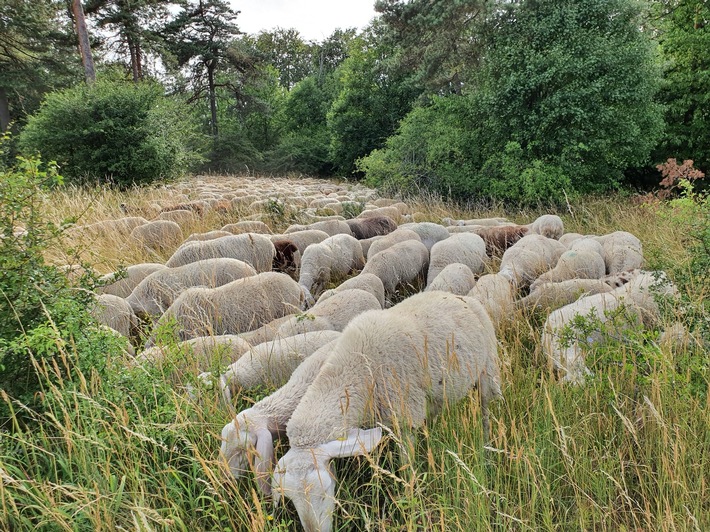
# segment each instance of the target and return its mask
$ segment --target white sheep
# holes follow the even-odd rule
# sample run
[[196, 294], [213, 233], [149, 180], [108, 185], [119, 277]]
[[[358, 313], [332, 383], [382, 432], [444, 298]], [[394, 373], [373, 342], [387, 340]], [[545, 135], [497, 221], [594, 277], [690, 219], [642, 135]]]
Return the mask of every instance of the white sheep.
[[336, 294], [345, 290], [358, 289], [371, 293], [379, 302], [381, 308], [384, 308], [385, 300], [384, 286], [380, 278], [373, 274], [367, 273], [362, 273], [345, 281], [335, 288], [323, 292], [319, 298], [318, 303], [322, 302]]
[[572, 279], [601, 279], [605, 274], [605, 265], [604, 260], [598, 252], [585, 249], [571, 249], [563, 253], [558, 260], [554, 268], [540, 275], [530, 286], [533, 291], [537, 285], [550, 282], [559, 282]]
[[319, 243], [327, 239], [330, 235], [324, 231], [311, 229], [289, 233], [288, 235], [281, 234], [270, 236], [272, 242], [287, 240], [293, 243], [298, 249], [301, 256], [302, 256], [308, 246]]
[[514, 308], [515, 298], [513, 287], [508, 278], [500, 274], [486, 274], [478, 279], [475, 286], [468, 292], [468, 296], [476, 299], [483, 305], [494, 324], [498, 326], [511, 319]]
[[256, 345], [274, 340], [277, 336], [277, 332], [280, 326], [292, 317], [296, 315], [294, 312], [281, 317], [274, 319], [258, 328], [240, 334], [239, 336], [251, 345]]
[[104, 325], [116, 331], [125, 337], [130, 338], [133, 330], [137, 327], [137, 319], [130, 305], [123, 298], [109, 294], [100, 294], [95, 297], [95, 301], [90, 308], [90, 313], [95, 320], [100, 324]]
[[350, 289], [341, 291], [322, 301], [320, 300], [305, 313], [294, 316], [282, 324], [276, 334], [283, 337], [316, 330], [332, 330], [341, 331], [356, 316], [368, 310], [381, 309], [382, 305], [375, 296], [368, 292], [360, 289]]
[[181, 242], [183, 238], [182, 230], [179, 224], [175, 222], [166, 220], [154, 220], [146, 224], [142, 224], [134, 228], [129, 237], [141, 245], [147, 250], [154, 253], [159, 253], [168, 250], [174, 250]]
[[445, 217], [441, 219], [443, 225], [448, 227], [455, 226], [489, 226], [487, 227], [497, 226], [510, 223], [508, 219], [501, 217], [485, 218], [462, 220], [464, 219], [453, 219], [449, 217]]
[[476, 278], [469, 266], [459, 263], [452, 263], [443, 268], [433, 280], [427, 286], [425, 291], [443, 291], [458, 295], [466, 296], [476, 283]]
[[421, 238], [418, 233], [406, 228], [399, 228], [385, 236], [379, 237], [372, 241], [367, 251], [367, 256], [368, 260], [378, 253], [397, 243], [409, 240], [415, 240], [421, 242]]
[[[597, 343], [603, 341], [608, 323], [613, 323], [614, 314], [623, 304], [625, 311], [625, 318], [632, 320], [631, 326], [643, 324], [649, 326], [655, 325], [661, 315], [654, 295], [667, 296], [674, 296], [678, 293], [676, 287], [660, 274], [651, 272], [640, 272], [626, 284], [609, 292], [586, 296], [551, 313], [544, 324], [542, 338], [543, 350], [558, 370], [565, 371], [564, 380], [578, 384], [584, 382], [584, 377], [591, 373], [585, 365], [582, 341]], [[574, 319], [579, 316], [589, 318], [601, 325], [601, 329], [596, 330], [589, 334], [579, 330], [572, 330], [565, 333], [572, 325]], [[621, 327], [630, 326], [626, 322]]]
[[160, 316], [174, 301], [182, 292], [189, 288], [198, 286], [211, 288], [215, 288], [236, 280], [246, 277], [256, 275], [256, 270], [248, 264], [240, 260], [228, 258], [216, 258], [193, 262], [180, 267], [161, 269], [148, 276], [140, 282], [126, 299], [137, 315]]
[[[277, 336], [274, 340], [254, 346], [242, 354], [236, 361], [232, 363], [220, 377], [220, 387], [226, 401], [230, 402], [232, 397], [241, 389], [250, 389], [258, 386], [279, 387], [285, 384], [299, 364], [324, 345], [340, 337], [341, 331], [324, 330], [309, 332], [286, 337]], [[203, 374], [201, 378], [209, 381], [207, 374]]]
[[176, 320], [182, 340], [200, 336], [243, 333], [258, 328], [275, 319], [291, 313], [300, 308], [303, 294], [298, 284], [286, 274], [274, 272], [265, 272], [260, 274], [243, 278], [213, 289], [200, 287], [190, 288], [183, 292], [165, 312], [158, 322], [158, 326], [172, 320]]
[[216, 258], [231, 258], [241, 260], [251, 265], [258, 272], [266, 272], [271, 270], [276, 250], [270, 239], [266, 236], [254, 233], [246, 233], [238, 235], [228, 236], [206, 241], [194, 241], [182, 244], [175, 252], [166, 263], [166, 266], [173, 268], [201, 260]]
[[419, 235], [421, 241], [427, 248], [429, 252], [434, 244], [442, 240], [449, 238], [449, 232], [443, 227], [441, 225], [429, 222], [420, 222], [418, 223], [408, 223], [400, 225], [398, 229], [408, 229], [413, 231]]
[[632, 234], [624, 231], [618, 231], [595, 238], [602, 246], [604, 259], [606, 267], [606, 273], [609, 275], [617, 274], [624, 271], [640, 268], [643, 264], [644, 260], [641, 241]]
[[[174, 348], [183, 358], [189, 360], [192, 371], [207, 371], [216, 364], [220, 366], [226, 366], [236, 361], [252, 346], [238, 335], [219, 335], [215, 336], [197, 337], [180, 343]], [[163, 346], [153, 346], [138, 354], [135, 358], [136, 362], [144, 363], [159, 364], [164, 360], [167, 355], [173, 351], [173, 347]]]
[[441, 292], [429, 292], [415, 295], [388, 310], [366, 312], [354, 320], [344, 331], [287, 423], [287, 434], [291, 448], [279, 461], [274, 473], [272, 487], [276, 502], [284, 495], [293, 501], [303, 526], [307, 531], [331, 531], [335, 484], [329, 465], [330, 459], [368, 452], [378, 444], [382, 435], [382, 428], [369, 428], [381, 423], [387, 426], [418, 427], [445, 407], [463, 399], [475, 385], [479, 388], [484, 424], [484, 439], [488, 437], [488, 402], [501, 395], [498, 352], [494, 327], [482, 306], [476, 300]]
[[189, 237], [184, 240], [184, 242], [200, 241], [211, 240], [222, 237], [226, 236], [230, 236], [234, 233], [228, 231], [220, 230], [213, 230], [208, 232], [198, 233], [192, 233]]
[[269, 226], [262, 221], [256, 220], [245, 220], [234, 223], [227, 224], [222, 227], [221, 230], [235, 234], [249, 233], [272, 234], [273, 232]]
[[361, 272], [373, 274], [380, 278], [383, 284], [386, 296], [391, 297], [402, 284], [418, 284], [427, 270], [429, 262], [429, 253], [427, 247], [421, 242], [414, 240], [407, 240], [396, 244], [376, 254], [369, 259]]
[[285, 434], [287, 423], [306, 391], [317, 375], [323, 363], [330, 354], [337, 338], [319, 348], [299, 365], [285, 384], [272, 394], [239, 413], [235, 418], [224, 426], [222, 433], [221, 455], [226, 460], [233, 475], [238, 478], [248, 469], [248, 454], [255, 451], [253, 462], [259, 486], [264, 494], [269, 495], [272, 489], [268, 479], [274, 464], [274, 439]]
[[548, 238], [558, 240], [564, 233], [564, 226], [560, 216], [547, 214], [539, 217], [528, 226], [531, 233], [542, 235]]
[[537, 234], [530, 234], [525, 236], [504, 252], [500, 267], [500, 274], [508, 278], [513, 284], [516, 289], [526, 287], [545, 272], [553, 268], [567, 248], [556, 240]]
[[554, 310], [569, 304], [584, 296], [602, 293], [611, 292], [615, 288], [602, 279], [571, 279], [559, 282], [555, 282], [533, 283], [530, 294], [515, 302], [516, 308], [523, 310], [530, 310], [534, 308], [545, 310]]
[[159, 270], [166, 269], [165, 265], [157, 263], [142, 263], [126, 267], [125, 273], [117, 272], [113, 272], [105, 275], [99, 278], [100, 285], [96, 291], [100, 294], [109, 294], [124, 298], [128, 297], [136, 286], [144, 279], [151, 274]]
[[483, 239], [476, 234], [470, 233], [463, 233], [452, 235], [446, 239], [438, 242], [433, 245], [430, 251], [430, 259], [427, 280], [427, 287], [432, 282], [444, 268], [450, 264], [457, 263], [466, 264], [474, 274], [480, 274], [484, 269], [487, 257], [486, 250], [486, 245]]
[[304, 291], [307, 305], [314, 303], [313, 295], [318, 294], [323, 290], [327, 283], [344, 277], [356, 270], [361, 270], [365, 264], [365, 261], [359, 241], [352, 236], [344, 234], [338, 234], [328, 238], [321, 243], [308, 246], [301, 257], [301, 264], [298, 283]]
[[352, 233], [347, 223], [342, 219], [329, 219], [316, 222], [306, 225], [301, 225], [295, 224], [288, 227], [283, 233], [288, 234], [304, 230], [320, 230], [326, 232], [330, 237], [339, 234], [344, 234], [352, 236]]

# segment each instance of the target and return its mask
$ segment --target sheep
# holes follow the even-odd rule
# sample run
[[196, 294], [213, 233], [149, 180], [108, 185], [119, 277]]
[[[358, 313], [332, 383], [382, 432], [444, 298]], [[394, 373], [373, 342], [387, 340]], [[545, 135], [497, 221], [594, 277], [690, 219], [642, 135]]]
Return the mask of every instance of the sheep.
[[306, 314], [297, 315], [282, 324], [277, 331], [277, 336], [283, 337], [318, 330], [332, 330], [341, 331], [356, 316], [368, 310], [381, 309], [382, 305], [374, 295], [369, 292], [358, 289], [347, 289], [339, 292], [323, 301], [319, 300]]
[[123, 298], [109, 294], [96, 295], [95, 300], [90, 309], [90, 314], [99, 324], [107, 326], [124, 336], [130, 338], [133, 330], [137, 327], [137, 319], [130, 306]]
[[468, 229], [472, 232], [478, 235], [484, 240], [486, 247], [486, 252], [489, 257], [499, 257], [510, 247], [518, 241], [524, 236], [530, 232], [528, 226], [510, 225], [501, 225], [499, 226], [465, 226], [460, 229]]
[[339, 234], [330, 237], [318, 244], [314, 244], [306, 248], [301, 258], [301, 265], [298, 282], [304, 291], [307, 305], [314, 303], [313, 294], [319, 294], [328, 282], [335, 279], [344, 277], [353, 271], [362, 269], [365, 263], [360, 243], [351, 235]]
[[611, 292], [614, 288], [602, 279], [571, 279], [558, 282], [547, 282], [534, 284], [531, 288], [530, 294], [516, 302], [516, 308], [523, 310], [529, 310], [535, 308], [546, 310], [554, 310], [574, 302], [582, 296], [602, 293]]
[[226, 461], [233, 476], [239, 478], [247, 469], [247, 458], [250, 452], [255, 452], [254, 468], [261, 491], [266, 495], [271, 495], [271, 486], [268, 480], [274, 461], [274, 450], [273, 439], [285, 435], [287, 423], [302, 397], [318, 373], [323, 363], [329, 357], [337, 338], [319, 348], [302, 362], [293, 372], [287, 383], [270, 395], [241, 412], [222, 429], [221, 436], [222, 442], [220, 450], [222, 458]]
[[257, 328], [240, 334], [239, 337], [246, 341], [251, 345], [256, 345], [274, 340], [277, 336], [277, 332], [280, 326], [297, 314], [291, 313], [275, 319]]
[[330, 236], [333, 236], [337, 234], [344, 234], [352, 236], [352, 232], [347, 223], [343, 220], [329, 219], [331, 220], [325, 220], [312, 223], [308, 225], [290, 225], [284, 232], [285, 234], [289, 234], [300, 231], [310, 229], [321, 230], [325, 232]]
[[190, 211], [198, 215], [198, 216], [202, 216], [210, 207], [209, 203], [205, 201], [200, 200], [197, 200], [169, 206], [161, 208], [161, 214], [181, 210]]
[[[189, 359], [194, 371], [207, 371], [214, 365], [225, 366], [231, 364], [251, 348], [250, 344], [237, 335], [218, 335], [192, 338], [177, 345], [177, 351], [184, 357]], [[161, 346], [152, 346], [136, 356], [136, 362], [158, 364], [162, 362], [170, 350]], [[220, 357], [215, 360], [216, 354]]]
[[105, 275], [99, 278], [100, 286], [95, 290], [100, 294], [109, 294], [124, 298], [128, 297], [135, 287], [144, 279], [151, 274], [162, 269], [166, 269], [166, 265], [155, 263], [143, 263], [130, 266], [125, 269], [125, 276], [118, 272], [113, 272]]
[[277, 240], [271, 240], [275, 248], [275, 253], [272, 265], [272, 270], [286, 273], [293, 276], [299, 268], [301, 260], [301, 254], [297, 246], [293, 241], [286, 239], [281, 239]]
[[433, 245], [430, 252], [430, 260], [427, 278], [427, 286], [432, 283], [439, 273], [448, 265], [454, 263], [459, 263], [467, 265], [475, 275], [483, 271], [485, 264], [484, 260], [487, 258], [485, 243], [481, 237], [475, 234], [467, 233], [463, 233], [450, 236], [449, 238], [438, 242]]
[[[274, 340], [257, 345], [242, 354], [236, 361], [232, 363], [220, 377], [220, 387], [225, 400], [229, 403], [234, 395], [241, 389], [249, 389], [261, 386], [277, 388], [285, 384], [297, 367], [312, 354], [324, 345], [329, 343], [341, 336], [341, 331], [325, 330], [308, 332], [286, 337], [277, 336]], [[202, 374], [201, 379], [205, 382], [210, 382], [211, 374]]]
[[387, 297], [391, 297], [396, 291], [399, 286], [405, 284], [418, 283], [428, 268], [429, 262], [429, 253], [427, 247], [421, 242], [414, 240], [407, 240], [393, 245], [370, 258], [363, 269], [362, 274], [368, 273], [373, 274], [381, 279]]
[[409, 229], [398, 228], [394, 231], [372, 242], [369, 247], [367, 253], [368, 260], [372, 258], [374, 255], [395, 244], [407, 240], [415, 240], [421, 242], [421, 238], [419, 234]]
[[571, 232], [573, 233], [566, 233], [561, 236], [558, 240], [563, 244], [569, 248], [573, 242], [580, 239], [587, 237], [579, 233]]
[[394, 222], [400, 218], [400, 212], [398, 208], [394, 206], [388, 206], [386, 207], [382, 207], [371, 209], [367, 209], [361, 212], [356, 218], [359, 219], [364, 219], [384, 217], [392, 219]]
[[488, 403], [501, 395], [499, 363], [495, 330], [486, 312], [476, 300], [441, 292], [428, 292], [415, 295], [388, 310], [370, 311], [358, 317], [345, 329], [289, 419], [286, 430], [291, 449], [279, 460], [273, 476], [272, 489], [276, 503], [284, 496], [292, 499], [305, 531], [331, 531], [334, 506], [334, 479], [328, 463], [332, 458], [349, 456], [371, 451], [381, 440], [382, 428], [367, 428], [379, 423], [389, 426], [399, 423], [406, 427], [418, 427], [445, 407], [462, 399], [477, 385], [481, 397], [484, 439], [488, 439]]
[[548, 238], [558, 240], [564, 233], [564, 226], [560, 216], [547, 214], [539, 217], [537, 219], [527, 226], [532, 234], [538, 234]]
[[293, 312], [301, 306], [303, 294], [298, 284], [286, 274], [274, 272], [266, 272], [234, 281], [213, 289], [200, 287], [186, 289], [165, 312], [158, 322], [158, 325], [174, 319], [179, 326], [180, 336], [183, 340], [200, 336], [243, 333], [258, 328], [274, 319]]
[[177, 210], [162, 212], [156, 217], [156, 220], [162, 220], [171, 221], [177, 223], [182, 226], [197, 223], [198, 218], [193, 211], [179, 209]]
[[329, 234], [323, 231], [310, 229], [290, 233], [287, 235], [272, 235], [270, 238], [273, 243], [286, 240], [292, 243], [297, 247], [301, 257], [308, 246], [322, 242], [330, 236]]
[[511, 318], [511, 314], [514, 308], [515, 298], [513, 287], [509, 279], [500, 274], [488, 274], [479, 278], [475, 285], [466, 296], [477, 299], [485, 308], [494, 324], [498, 326], [504, 323]]
[[[577, 384], [583, 383], [585, 376], [591, 373], [585, 364], [580, 334], [584, 334], [585, 342], [600, 343], [604, 337], [603, 330], [597, 330], [591, 333], [574, 330], [571, 342], [565, 333], [576, 317], [581, 316], [593, 319], [608, 331], [613, 321], [614, 314], [624, 305], [625, 315], [633, 321], [632, 325], [654, 326], [660, 317], [660, 310], [654, 298], [655, 293], [662, 296], [677, 296], [677, 288], [663, 276], [652, 272], [641, 272], [626, 284], [611, 291], [583, 297], [572, 303], [552, 312], [548, 317], [543, 327], [542, 342], [544, 352], [557, 369], [564, 372], [563, 380]], [[622, 324], [622, 331], [628, 325]]]
[[606, 272], [609, 276], [624, 271], [639, 268], [643, 265], [644, 260], [641, 241], [632, 234], [624, 231], [619, 231], [598, 237], [594, 239], [601, 244], [603, 249], [603, 256], [606, 267]]
[[373, 274], [367, 273], [362, 273], [345, 281], [335, 288], [323, 292], [319, 298], [318, 303], [322, 302], [336, 294], [345, 290], [358, 289], [371, 293], [378, 301], [381, 308], [384, 308], [385, 300], [384, 286], [380, 278]]
[[500, 268], [500, 274], [508, 278], [517, 290], [527, 287], [544, 272], [548, 271], [554, 267], [563, 253], [568, 249], [557, 241], [538, 234], [529, 234], [520, 239], [516, 244], [506, 250], [502, 258]]
[[153, 252], [161, 252], [174, 249], [180, 244], [183, 238], [182, 230], [178, 224], [172, 221], [162, 220], [155, 220], [135, 227], [130, 234], [130, 238], [136, 241], [147, 250]]
[[269, 226], [262, 221], [254, 220], [246, 220], [233, 223], [227, 224], [222, 227], [221, 230], [235, 234], [249, 233], [272, 234], [273, 232]]
[[425, 291], [443, 291], [459, 295], [467, 295], [476, 283], [475, 277], [469, 266], [459, 263], [451, 263], [441, 270], [431, 283], [427, 286]]
[[421, 222], [419, 223], [408, 223], [399, 226], [399, 229], [408, 229], [413, 231], [419, 235], [421, 241], [427, 248], [430, 251], [432, 247], [436, 242], [449, 238], [449, 232], [443, 227], [437, 224], [429, 222]]
[[554, 268], [540, 275], [530, 286], [533, 291], [537, 285], [549, 282], [558, 282], [573, 279], [601, 279], [605, 274], [605, 265], [604, 260], [600, 254], [594, 251], [590, 251], [585, 249], [571, 249], [562, 254]]
[[128, 237], [135, 227], [146, 224], [149, 221], [142, 217], [125, 217], [117, 219], [101, 221], [86, 225], [79, 225], [70, 227], [66, 232], [67, 236], [74, 237], [81, 237], [86, 236], [93, 237], [109, 235], [113, 233], [122, 238]]
[[195, 241], [184, 244], [178, 248], [166, 263], [168, 267], [173, 268], [201, 260], [216, 258], [231, 258], [241, 260], [251, 265], [259, 273], [271, 270], [275, 252], [274, 246], [269, 238], [263, 235], [251, 233], [229, 236], [206, 241]]
[[227, 231], [221, 230], [214, 230], [209, 232], [199, 233], [192, 233], [184, 242], [200, 241], [211, 240], [225, 236], [229, 236], [233, 233]]
[[215, 288], [236, 280], [249, 276], [254, 276], [257, 272], [252, 266], [240, 260], [228, 258], [217, 258], [193, 262], [179, 267], [162, 269], [151, 274], [138, 284], [128, 297], [127, 301], [138, 316], [159, 316], [168, 308], [181, 293], [188, 288], [198, 286]]
[[356, 239], [360, 240], [367, 239], [375, 236], [388, 234], [397, 229], [397, 223], [391, 218], [387, 216], [373, 216], [368, 218], [345, 220]]
[[506, 218], [499, 217], [462, 220], [456, 220], [449, 217], [445, 217], [441, 219], [441, 223], [447, 226], [496, 226], [510, 222]]

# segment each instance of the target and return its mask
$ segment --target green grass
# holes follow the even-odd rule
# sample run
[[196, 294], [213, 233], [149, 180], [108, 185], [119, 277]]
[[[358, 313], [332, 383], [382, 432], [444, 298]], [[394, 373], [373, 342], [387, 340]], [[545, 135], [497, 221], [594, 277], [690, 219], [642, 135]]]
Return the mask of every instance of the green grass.
[[[492, 405], [490, 447], [483, 449], [479, 401], [475, 393], [407, 437], [396, 431], [373, 456], [338, 460], [333, 465], [338, 481], [335, 530], [710, 530], [710, 368], [702, 340], [681, 349], [660, 348], [651, 336], [640, 334], [623, 343], [613, 343], [592, 353], [595, 375], [583, 388], [560, 383], [540, 349], [539, 334], [543, 316], [518, 316], [500, 332], [504, 400]], [[234, 482], [219, 455], [220, 429], [236, 412], [259, 399], [266, 391], [246, 391], [228, 408], [212, 393], [190, 401], [181, 384], [190, 380], [178, 357], [155, 368], [131, 368], [118, 356], [105, 372], [61, 372], [55, 367], [38, 367], [48, 384], [42, 392], [42, 412], [32, 413], [1, 391], [0, 396], [19, 415], [0, 429], [0, 530], [297, 530], [299, 517], [290, 505], [276, 509], [260, 496], [250, 478]], [[637, 207], [624, 199], [607, 200], [588, 198], [562, 212], [568, 231], [603, 233], [623, 228], [640, 236], [651, 267], [665, 267], [683, 290], [686, 307], [680, 315], [695, 332], [708, 324], [708, 283], [689, 274], [690, 259], [682, 229], [664, 222], [653, 209]], [[531, 221], [539, 212], [469, 211], [428, 199], [411, 205], [423, 218], [435, 220], [445, 213], [464, 218], [505, 214], [520, 222]], [[61, 363], [71, 367], [77, 354], [67, 345]], [[50, 374], [72, 376], [49, 379]], [[283, 441], [277, 455], [286, 451]]]

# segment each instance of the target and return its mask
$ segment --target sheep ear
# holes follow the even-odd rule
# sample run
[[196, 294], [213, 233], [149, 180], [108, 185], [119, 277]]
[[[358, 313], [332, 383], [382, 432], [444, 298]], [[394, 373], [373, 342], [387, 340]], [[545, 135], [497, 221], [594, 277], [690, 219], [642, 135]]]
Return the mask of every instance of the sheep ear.
[[322, 444], [318, 448], [322, 451], [330, 458], [337, 458], [342, 457], [355, 456], [371, 452], [379, 443], [382, 438], [382, 429], [378, 427], [365, 430], [361, 429], [354, 429], [350, 430], [347, 437], [342, 440], [336, 440]]
[[271, 433], [268, 429], [260, 429], [256, 431], [256, 451], [258, 455], [255, 460], [256, 477], [261, 491], [267, 496], [271, 494], [270, 474], [273, 467], [274, 457], [273, 437]]

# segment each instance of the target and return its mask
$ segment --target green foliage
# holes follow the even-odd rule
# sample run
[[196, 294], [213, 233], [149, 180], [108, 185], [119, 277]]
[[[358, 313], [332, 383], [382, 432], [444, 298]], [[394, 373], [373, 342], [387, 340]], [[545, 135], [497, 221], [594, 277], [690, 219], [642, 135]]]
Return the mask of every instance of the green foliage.
[[707, 111], [710, 106], [710, 4], [701, 0], [681, 0], [672, 2], [654, 2], [655, 12], [664, 72], [659, 98], [665, 107], [666, 131], [654, 153], [654, 161], [663, 161], [670, 157], [694, 160], [697, 168], [710, 173], [710, 118]]
[[89, 87], [83, 85], [48, 95], [40, 111], [31, 117], [20, 138], [21, 149], [28, 153], [41, 152], [44, 157], [57, 160], [66, 178], [73, 181], [95, 178], [101, 181], [105, 180], [123, 187], [181, 175], [199, 159], [196, 149], [201, 140], [185, 111], [174, 101], [163, 96], [161, 87], [154, 83], [131, 84], [116, 82], [99, 82]]

